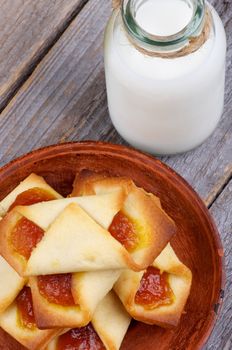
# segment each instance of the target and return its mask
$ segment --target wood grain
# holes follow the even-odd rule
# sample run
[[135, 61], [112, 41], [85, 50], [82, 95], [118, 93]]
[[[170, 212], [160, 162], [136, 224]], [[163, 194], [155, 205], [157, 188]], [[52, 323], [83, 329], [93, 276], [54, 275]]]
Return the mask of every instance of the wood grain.
[[[35, 148], [54, 143], [72, 140], [100, 139], [118, 143], [125, 143], [113, 128], [108, 116], [105, 87], [102, 51], [102, 44], [104, 27], [111, 11], [110, 1], [89, 0], [89, 2], [38, 66], [32, 75], [19, 91], [8, 106], [0, 115], [0, 166], [16, 157]], [[222, 201], [219, 195], [232, 175], [232, 89], [232, 2], [228, 0], [211, 0], [222, 17], [227, 32], [228, 46], [227, 74], [225, 104], [223, 117], [216, 131], [205, 144], [193, 151], [185, 154], [172, 157], [163, 157], [164, 160], [186, 178], [204, 199], [208, 206], [219, 196], [211, 210], [216, 219], [222, 233], [228, 252], [232, 244], [228, 237], [231, 230], [232, 215], [228, 215], [223, 224], [222, 212], [225, 218], [231, 207], [231, 200], [227, 200], [228, 186], [223, 192]], [[16, 36], [16, 46], [22, 44], [22, 48], [12, 48], [8, 47], [8, 51], [0, 48], [0, 78], [5, 80], [3, 87], [11, 86], [0, 98], [3, 103], [25, 77], [25, 66], [32, 70], [31, 62], [37, 62], [53, 41], [53, 28], [57, 33], [65, 27], [59, 23], [65, 23], [66, 19], [62, 22], [64, 3], [69, 7], [76, 8], [77, 1], [71, 0], [67, 2], [59, 0], [46, 3], [49, 19], [51, 23], [51, 27], [45, 29], [38, 24], [33, 34], [28, 28], [27, 16], [19, 27], [20, 36]], [[232, 348], [230, 337], [231, 328], [227, 324], [231, 323], [231, 293], [225, 299], [225, 311], [206, 349], [215, 350], [228, 350]], [[2, 20], [0, 38], [3, 32], [10, 37], [13, 26], [13, 10], [9, 9], [11, 15], [5, 17], [7, 21]], [[9, 50], [10, 66], [2, 71], [2, 52], [5, 56]], [[16, 3], [26, 4], [28, 9], [33, 8], [35, 2], [19, 0]], [[38, 50], [34, 52], [30, 46], [34, 44], [35, 38], [39, 44]], [[1, 8], [9, 6], [10, 2], [0, 0]], [[43, 13], [39, 23], [46, 23], [47, 19], [42, 22], [47, 13]], [[24, 36], [29, 30], [29, 44]], [[19, 74], [15, 74], [15, 67], [20, 67]], [[231, 260], [227, 260], [227, 265], [232, 266]], [[33, 20], [37, 23], [37, 18], [34, 14]], [[5, 27], [8, 20], [11, 26]], [[52, 12], [51, 6], [57, 11]], [[39, 7], [42, 2], [37, 1]], [[41, 34], [42, 44], [39, 40]], [[24, 41], [26, 41], [24, 54]], [[223, 231], [224, 227], [229, 229]], [[47, 38], [46, 33], [50, 33]]]
[[[110, 2], [103, 2], [91, 0], [80, 14], [72, 23], [61, 38], [37, 68], [34, 73], [0, 116], [0, 151], [1, 165], [7, 162], [16, 156], [37, 147], [63, 140], [76, 138], [76, 132], [79, 131], [79, 138], [97, 138], [102, 136], [97, 133], [105, 123], [111, 125], [106, 113], [105, 87], [102, 89], [104, 82], [102, 51], [102, 37], [105, 25], [111, 10]], [[99, 107], [100, 102], [101, 117], [95, 114]], [[95, 129], [95, 136], [88, 134]]]
[[220, 233], [221, 238], [224, 246], [225, 252], [225, 256], [226, 274], [227, 280], [225, 292], [224, 304], [223, 309], [213, 333], [213, 334], [209, 340], [208, 344], [205, 348], [205, 350], [232, 350], [232, 181], [231, 180], [220, 196], [215, 202], [210, 210], [210, 211], [214, 218]]
[[54, 41], [66, 27], [69, 22], [78, 12], [85, 2], [84, 0], [71, 0], [67, 1], [63, 0], [50, 1], [42, 0], [33, 1], [29, 0], [14, 0], [8, 1], [0, 0], [0, 74], [0, 110], [24, 80], [47, 51]]
[[[111, 11], [110, 0], [105, 2], [90, 0], [88, 3], [44, 59], [1, 115], [0, 120], [0, 151], [1, 165], [19, 155], [39, 147], [54, 143], [74, 140], [99, 139], [119, 143], [124, 143], [112, 126], [107, 110], [102, 52], [102, 41], [104, 28]], [[232, 103], [232, 92], [230, 87], [232, 82], [232, 67], [230, 57], [232, 49], [232, 35], [229, 35], [229, 41], [226, 97], [225, 111], [222, 119], [216, 131], [205, 144], [193, 151], [182, 155], [161, 158], [188, 180], [209, 205], [221, 190], [224, 184], [232, 175], [232, 162], [231, 141], [232, 127], [231, 123]], [[224, 20], [228, 34], [232, 32], [232, 21], [227, 13], [232, 13], [232, 3], [215, 1], [215, 5], [219, 8]]]

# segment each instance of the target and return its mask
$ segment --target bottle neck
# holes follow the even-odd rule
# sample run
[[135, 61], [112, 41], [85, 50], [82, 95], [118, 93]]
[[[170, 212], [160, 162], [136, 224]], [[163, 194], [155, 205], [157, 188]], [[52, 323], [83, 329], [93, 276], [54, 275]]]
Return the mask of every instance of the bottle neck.
[[144, 49], [157, 52], [170, 52], [179, 50], [189, 44], [190, 39], [199, 37], [203, 30], [205, 24], [206, 12], [205, 0], [123, 0], [121, 9], [124, 26], [129, 36], [134, 42], [138, 46]]

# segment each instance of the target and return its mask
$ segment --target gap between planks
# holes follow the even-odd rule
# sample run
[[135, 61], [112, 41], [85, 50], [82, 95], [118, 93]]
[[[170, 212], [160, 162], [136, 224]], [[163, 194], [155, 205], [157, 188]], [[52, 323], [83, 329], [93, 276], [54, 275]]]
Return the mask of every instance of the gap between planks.
[[21, 76], [18, 79], [11, 88], [12, 90], [7, 97], [0, 107], [0, 115], [7, 106], [23, 85], [33, 73], [36, 68], [38, 65], [49, 52], [56, 43], [67, 29], [70, 25], [75, 19], [85, 6], [89, 0], [82, 0], [77, 6], [70, 14], [67, 19], [59, 29], [55, 35], [50, 38], [45, 46], [41, 50], [35, 58], [35, 59], [30, 62], [22, 72]]
[[223, 191], [232, 179], [232, 163], [225, 168], [225, 169], [224, 173], [205, 199], [204, 202], [206, 206], [210, 209], [215, 201], [217, 200]]

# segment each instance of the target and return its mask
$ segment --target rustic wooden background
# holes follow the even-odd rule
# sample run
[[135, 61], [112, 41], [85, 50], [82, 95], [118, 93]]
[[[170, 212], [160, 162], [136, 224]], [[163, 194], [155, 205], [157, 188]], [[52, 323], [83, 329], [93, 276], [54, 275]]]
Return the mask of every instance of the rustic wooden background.
[[[111, 12], [111, 0], [36, 0], [0, 0], [0, 153], [0, 167], [14, 158], [33, 149], [51, 144], [77, 140], [102, 140], [117, 143], [125, 143], [114, 129], [108, 115], [103, 65], [103, 54], [102, 45], [104, 28]], [[191, 152], [173, 157], [165, 157], [161, 159], [182, 175], [195, 189], [205, 201], [218, 226], [225, 249], [225, 258], [227, 273], [227, 282], [224, 307], [213, 333], [203, 350], [232, 350], [232, 178], [232, 15], [232, 0], [210, 0], [217, 10], [223, 21], [226, 29], [228, 42], [227, 76], [224, 114], [217, 129], [204, 145]]]

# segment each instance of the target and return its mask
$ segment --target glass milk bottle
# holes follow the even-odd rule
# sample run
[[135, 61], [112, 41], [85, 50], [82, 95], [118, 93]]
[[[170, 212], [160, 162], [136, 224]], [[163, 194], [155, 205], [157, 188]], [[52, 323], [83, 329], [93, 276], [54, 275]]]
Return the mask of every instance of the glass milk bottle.
[[201, 144], [214, 130], [222, 114], [224, 101], [225, 60], [226, 54], [226, 42], [225, 33], [221, 20], [213, 7], [203, 0], [125, 0], [113, 2], [116, 6], [106, 29], [104, 50], [107, 93], [110, 116], [115, 127], [122, 137], [132, 145], [136, 147], [155, 154], [172, 154], [187, 151]]

